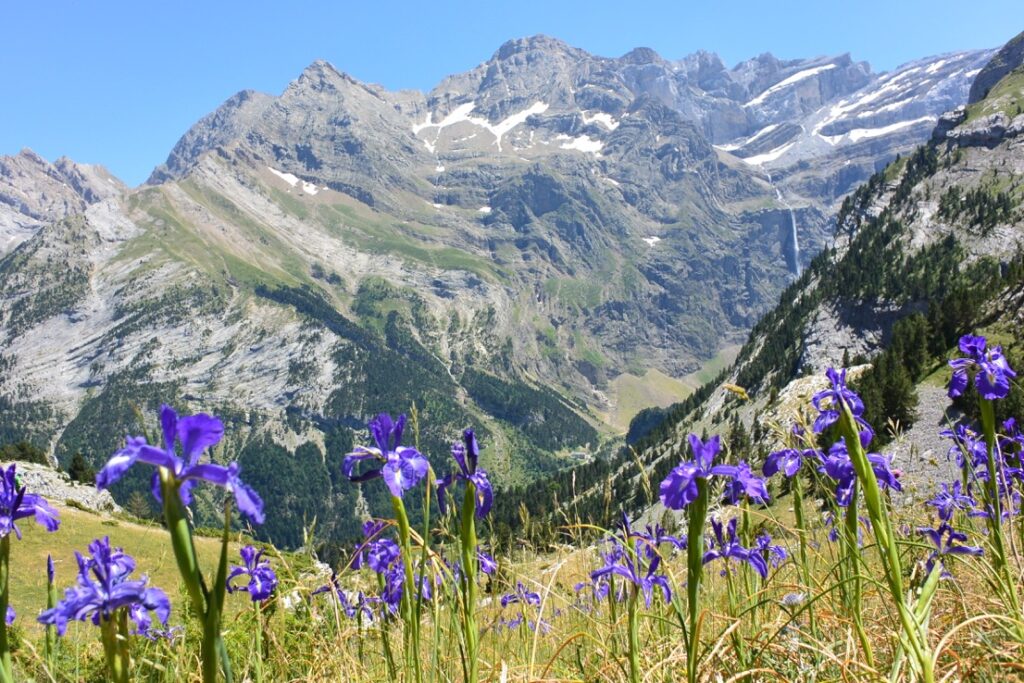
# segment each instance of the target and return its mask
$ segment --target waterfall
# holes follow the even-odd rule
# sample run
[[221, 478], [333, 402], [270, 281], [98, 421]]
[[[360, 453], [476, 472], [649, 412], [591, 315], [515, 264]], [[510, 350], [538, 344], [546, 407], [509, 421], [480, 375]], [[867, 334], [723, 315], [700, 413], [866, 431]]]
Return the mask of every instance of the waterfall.
[[793, 265], [794, 274], [799, 277], [801, 275], [800, 258], [800, 253], [795, 212], [790, 204], [787, 202], [779, 188], [774, 184], [770, 173], [766, 171], [767, 180], [772, 186], [780, 203], [788, 210], [791, 226], [791, 254]]

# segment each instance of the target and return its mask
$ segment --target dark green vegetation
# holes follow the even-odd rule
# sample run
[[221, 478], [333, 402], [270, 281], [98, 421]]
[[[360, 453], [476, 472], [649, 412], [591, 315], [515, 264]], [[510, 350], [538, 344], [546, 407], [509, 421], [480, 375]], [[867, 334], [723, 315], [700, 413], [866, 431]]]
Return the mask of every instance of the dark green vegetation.
[[29, 443], [24, 441], [0, 445], [0, 462], [8, 462], [15, 460], [45, 465], [49, 464], [45, 452]]
[[969, 228], [977, 227], [984, 234], [988, 234], [997, 224], [1010, 222], [1013, 216], [1013, 201], [1008, 191], [993, 191], [980, 187], [971, 189], [965, 192], [958, 186], [952, 186], [941, 196], [939, 207], [939, 216], [944, 219], [960, 223]]

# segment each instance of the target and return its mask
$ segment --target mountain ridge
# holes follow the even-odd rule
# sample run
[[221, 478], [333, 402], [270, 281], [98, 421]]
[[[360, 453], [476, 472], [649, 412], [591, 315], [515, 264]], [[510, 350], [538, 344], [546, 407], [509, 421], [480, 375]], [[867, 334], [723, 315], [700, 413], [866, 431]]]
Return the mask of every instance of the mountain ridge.
[[[828, 209], [880, 158], [894, 157], [917, 132], [872, 136], [870, 146], [806, 147], [832, 156], [754, 163], [716, 144], [700, 117], [722, 116], [720, 128], [749, 132], [754, 122], [806, 111], [820, 117], [844, 98], [862, 98], [884, 88], [851, 59], [749, 60], [731, 81], [711, 57], [698, 57], [684, 70], [643, 50], [612, 60], [539, 39], [507, 46], [474, 70], [451, 77], [442, 91], [393, 93], [357, 81], [322, 61], [313, 62], [278, 97], [242, 90], [186, 132], [148, 183], [57, 217], [0, 259], [0, 438], [36, 442], [65, 464], [78, 449], [97, 463], [137, 426], [134, 406], [150, 411], [163, 402], [224, 415], [236, 434], [217, 457], [236, 457], [272, 500], [289, 498], [286, 483], [310, 475], [309, 496], [293, 502], [267, 534], [294, 542], [309, 514], [385, 509], [388, 501], [338, 484], [337, 458], [360, 437], [360, 425], [377, 412], [404, 412], [416, 396], [424, 451], [441, 458], [454, 434], [471, 422], [499, 456], [492, 472], [498, 484], [522, 483], [582, 461], [593, 461], [617, 442], [605, 417], [615, 408], [617, 378], [657, 371], [674, 378], [693, 372], [724, 346], [737, 343], [784, 287], [832, 240]], [[928, 62], [902, 77], [928, 112], [967, 87], [964, 68], [984, 55], [971, 53], [955, 64]], [[324, 533], [335, 538], [358, 530], [345, 513]], [[692, 94], [691, 76], [732, 96]], [[128, 479], [114, 494], [120, 500], [149, 484]], [[747, 145], [787, 132], [781, 122], [772, 130]], [[835, 175], [807, 183], [816, 166]]]

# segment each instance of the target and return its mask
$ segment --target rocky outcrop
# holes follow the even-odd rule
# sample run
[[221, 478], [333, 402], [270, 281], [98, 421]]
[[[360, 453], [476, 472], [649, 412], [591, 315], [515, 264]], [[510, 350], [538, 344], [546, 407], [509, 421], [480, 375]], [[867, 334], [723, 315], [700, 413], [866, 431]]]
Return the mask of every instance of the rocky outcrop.
[[76, 482], [71, 480], [66, 473], [55, 470], [49, 467], [31, 463], [17, 462], [17, 475], [20, 483], [29, 492], [41, 495], [51, 504], [64, 505], [71, 505], [96, 512], [109, 513], [121, 512], [121, 508], [117, 504], [109, 492], [98, 490], [95, 485]]
[[1024, 114], [1011, 122], [1005, 114], [996, 113], [958, 127], [947, 134], [947, 138], [953, 140], [960, 146], [994, 146], [1010, 133], [1018, 134], [1024, 124]]
[[970, 88], [968, 104], [973, 104], [982, 100], [987, 96], [992, 88], [1009, 73], [1024, 64], [1024, 31], [1005, 44], [981, 70], [977, 75]]
[[946, 139], [948, 133], [954, 129], [966, 120], [967, 116], [966, 106], [960, 106], [953, 110], [940, 115], [932, 134], [932, 141], [941, 141]]

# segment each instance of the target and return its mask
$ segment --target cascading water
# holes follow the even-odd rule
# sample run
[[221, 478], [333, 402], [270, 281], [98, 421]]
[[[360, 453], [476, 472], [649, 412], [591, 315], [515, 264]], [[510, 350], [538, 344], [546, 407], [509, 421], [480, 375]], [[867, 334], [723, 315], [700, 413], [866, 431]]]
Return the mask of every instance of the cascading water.
[[787, 209], [790, 217], [791, 227], [791, 254], [794, 274], [799, 277], [801, 273], [800, 258], [800, 253], [795, 212], [791, 206], [785, 199], [779, 188], [773, 183], [771, 175], [766, 171], [767, 180], [772, 186], [780, 203]]

